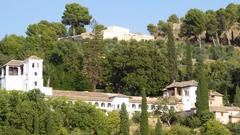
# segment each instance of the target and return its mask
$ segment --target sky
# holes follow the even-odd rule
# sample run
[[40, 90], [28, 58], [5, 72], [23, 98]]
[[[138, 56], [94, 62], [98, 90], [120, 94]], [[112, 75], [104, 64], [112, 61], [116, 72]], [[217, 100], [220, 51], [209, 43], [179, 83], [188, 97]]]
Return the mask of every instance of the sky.
[[52, 22], [60, 22], [66, 4], [74, 2], [78, 3], [88, 8], [90, 13], [98, 23], [102, 24], [106, 26], [115, 25], [124, 27], [129, 28], [131, 32], [138, 32], [148, 34], [146, 26], [150, 23], [156, 24], [159, 20], [165, 20], [172, 14], [176, 14], [181, 17], [185, 15], [188, 10], [192, 8], [197, 8], [205, 11], [210, 9], [215, 10], [226, 7], [230, 3], [236, 3], [240, 4], [240, 0], [6, 0], [2, 0], [0, 4], [0, 40], [6, 35], [15, 34], [24, 36], [28, 25], [31, 24], [37, 23], [42, 20], [46, 20]]

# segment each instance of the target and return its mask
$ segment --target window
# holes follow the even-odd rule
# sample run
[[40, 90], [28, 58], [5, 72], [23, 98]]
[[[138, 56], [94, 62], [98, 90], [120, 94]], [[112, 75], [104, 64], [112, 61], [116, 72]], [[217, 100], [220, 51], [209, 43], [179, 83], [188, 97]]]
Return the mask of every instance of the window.
[[141, 104], [139, 104], [138, 108], [141, 109]]
[[154, 110], [155, 108], [154, 104], [153, 106], [152, 104], [151, 109]]
[[111, 108], [109, 107], [111, 107], [111, 102], [110, 104], [109, 102], [107, 107]]
[[135, 109], [136, 107], [136, 105], [134, 104], [132, 104], [132, 108]]
[[37, 63], [37, 68], [39, 68], [39, 63]]
[[32, 62], [32, 68], [36, 67], [35, 66], [34, 62], [33, 64]]
[[101, 107], [105, 107], [105, 103], [101, 103]]
[[36, 82], [35, 80], [34, 85], [37, 86], [37, 81]]
[[37, 72], [35, 72], [34, 75], [37, 76]]
[[95, 104], [98, 108], [99, 105], [98, 102], [95, 102]]
[[189, 91], [187, 90], [185, 90], [185, 96], [189, 96]]
[[221, 112], [221, 116], [225, 115], [223, 114], [225, 113]]

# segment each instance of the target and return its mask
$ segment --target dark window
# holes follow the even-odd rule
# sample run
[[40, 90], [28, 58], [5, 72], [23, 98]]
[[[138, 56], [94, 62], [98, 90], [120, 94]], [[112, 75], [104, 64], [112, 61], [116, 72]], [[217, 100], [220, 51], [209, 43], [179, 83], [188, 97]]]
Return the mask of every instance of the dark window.
[[36, 75], [34, 76], [37, 76], [37, 72], [33, 73]]
[[138, 108], [141, 109], [141, 104], [139, 104]]
[[98, 108], [99, 105], [98, 102], [95, 102], [95, 104]]
[[105, 107], [105, 103], [101, 103], [101, 107]]
[[132, 108], [135, 109], [136, 107], [136, 105], [134, 104], [132, 104]]
[[21, 73], [22, 76], [23, 74], [23, 66], [20, 67]]
[[108, 103], [108, 107], [111, 107], [111, 103]]
[[32, 62], [32, 68], [36, 67], [35, 66], [34, 62], [33, 64]]
[[34, 85], [37, 86], [37, 81], [36, 82], [35, 80]]

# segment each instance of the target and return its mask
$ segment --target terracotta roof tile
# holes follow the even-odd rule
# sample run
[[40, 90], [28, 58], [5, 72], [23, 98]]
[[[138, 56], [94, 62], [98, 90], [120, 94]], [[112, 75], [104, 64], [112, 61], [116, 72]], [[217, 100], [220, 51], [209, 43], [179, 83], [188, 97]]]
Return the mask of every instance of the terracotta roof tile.
[[210, 91], [209, 94], [209, 96], [224, 96], [220, 93], [215, 91]]
[[18, 67], [22, 65], [23, 63], [23, 61], [17, 60], [12, 60], [7, 63], [2, 66], [7, 66]]
[[222, 112], [235, 111], [240, 111], [240, 108], [239, 107], [225, 106], [210, 106], [209, 108], [211, 112]]
[[197, 86], [198, 83], [194, 80], [190, 80], [190, 81], [175, 82], [172, 83], [163, 89], [163, 91], [169, 89], [169, 88], [180, 87], [181, 88], [189, 86]]

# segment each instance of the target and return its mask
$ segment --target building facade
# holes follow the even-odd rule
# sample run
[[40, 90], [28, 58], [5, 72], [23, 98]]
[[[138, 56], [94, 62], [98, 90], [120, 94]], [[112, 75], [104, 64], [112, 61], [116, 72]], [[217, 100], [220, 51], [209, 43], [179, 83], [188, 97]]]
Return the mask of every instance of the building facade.
[[[141, 111], [141, 102], [142, 98], [137, 96], [127, 96], [122, 94], [110, 93], [95, 92], [81, 91], [69, 91], [57, 90], [53, 90], [53, 97], [65, 97], [73, 101], [77, 100], [81, 100], [87, 103], [94, 105], [98, 108], [107, 111], [120, 110], [123, 103], [126, 105], [126, 109], [131, 116], [134, 112]], [[149, 98], [148, 96], [147, 101], [148, 108], [147, 110], [148, 112], [152, 112], [154, 111], [156, 106], [157, 106], [157, 98]]]
[[175, 82], [174, 82], [169, 85], [163, 89], [163, 97], [166, 98], [175, 98], [177, 102], [175, 103], [176, 109], [176, 111], [188, 111], [197, 107], [195, 107], [196, 100], [197, 82], [193, 80], [189, 80], [191, 81]]
[[12, 60], [7, 63], [0, 68], [0, 88], [6, 90], [15, 90], [28, 91], [34, 89], [40, 89], [41, 92], [47, 95], [52, 95], [52, 88], [43, 86], [43, 60], [35, 56], [31, 56], [23, 61], [19, 60]]
[[144, 40], [154, 40], [154, 37], [150, 35], [146, 35], [138, 33], [130, 33], [130, 30], [129, 29], [117, 26], [110, 26], [108, 27], [106, 28], [108, 29], [103, 30], [103, 39], [110, 39], [117, 38], [119, 40], [123, 40], [127, 41], [131, 40], [135, 40], [139, 41]]

